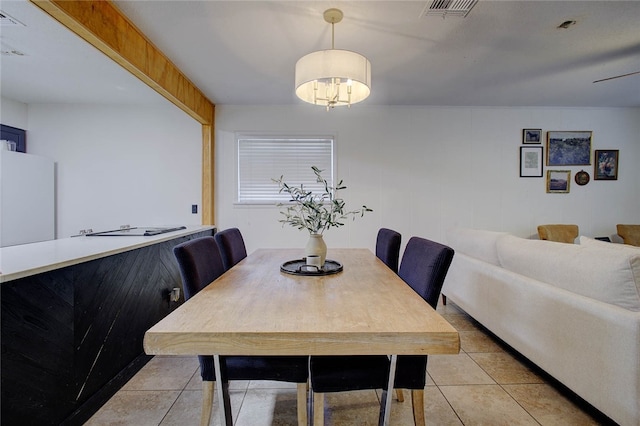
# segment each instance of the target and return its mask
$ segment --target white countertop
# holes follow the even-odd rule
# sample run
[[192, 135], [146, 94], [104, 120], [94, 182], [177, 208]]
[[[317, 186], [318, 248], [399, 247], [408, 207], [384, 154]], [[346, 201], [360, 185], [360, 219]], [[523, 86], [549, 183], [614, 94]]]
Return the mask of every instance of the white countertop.
[[214, 228], [214, 226], [189, 226], [185, 229], [152, 236], [99, 236], [89, 237], [85, 236], [73, 237], [0, 248], [0, 283], [89, 261], [143, 247]]

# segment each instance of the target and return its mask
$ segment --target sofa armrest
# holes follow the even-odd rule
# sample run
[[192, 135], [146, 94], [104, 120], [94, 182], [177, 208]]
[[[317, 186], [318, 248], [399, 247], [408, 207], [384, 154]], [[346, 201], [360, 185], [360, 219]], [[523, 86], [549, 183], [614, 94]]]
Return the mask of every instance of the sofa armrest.
[[620, 424], [636, 424], [640, 414], [640, 313], [588, 298], [532, 279], [462, 254], [457, 254], [453, 261], [441, 292], [508, 344], [590, 403]]

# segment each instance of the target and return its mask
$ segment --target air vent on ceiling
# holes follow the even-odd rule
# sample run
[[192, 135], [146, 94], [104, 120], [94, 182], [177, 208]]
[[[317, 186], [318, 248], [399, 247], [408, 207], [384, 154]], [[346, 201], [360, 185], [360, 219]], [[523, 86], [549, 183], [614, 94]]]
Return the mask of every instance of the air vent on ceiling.
[[0, 10], [0, 25], [3, 26], [25, 26], [23, 23], [12, 17], [4, 12]]
[[453, 17], [458, 17], [465, 18], [478, 1], [479, 0], [431, 0], [422, 12], [422, 17], [429, 16], [435, 16], [445, 18], [450, 16]]

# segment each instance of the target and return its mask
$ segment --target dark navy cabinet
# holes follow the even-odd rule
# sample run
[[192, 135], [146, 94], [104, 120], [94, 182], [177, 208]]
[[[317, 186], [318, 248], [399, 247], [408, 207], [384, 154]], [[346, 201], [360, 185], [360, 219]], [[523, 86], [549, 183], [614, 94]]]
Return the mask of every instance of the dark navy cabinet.
[[6, 282], [1, 284], [1, 424], [6, 425], [35, 425], [82, 424], [149, 360], [143, 350], [144, 332], [171, 312], [184, 300], [182, 293], [179, 302], [170, 302], [169, 295], [171, 289], [182, 286], [178, 266], [172, 251], [174, 246], [189, 239], [213, 234], [215, 230], [207, 230], [98, 259]]

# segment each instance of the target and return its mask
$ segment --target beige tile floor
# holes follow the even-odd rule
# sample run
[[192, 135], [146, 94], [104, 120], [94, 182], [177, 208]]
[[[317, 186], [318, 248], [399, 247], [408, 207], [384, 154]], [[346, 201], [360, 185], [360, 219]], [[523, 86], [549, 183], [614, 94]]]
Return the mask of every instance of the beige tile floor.
[[[461, 334], [461, 352], [457, 355], [429, 356], [427, 384], [425, 391], [425, 416], [429, 425], [509, 425], [602, 425], [606, 420], [562, 389], [487, 332], [467, 314], [450, 302], [445, 306], [439, 305], [438, 310]], [[197, 357], [163, 357], [159, 356], [154, 358], [97, 412], [85, 425], [198, 425], [201, 405], [201, 385]], [[240, 426], [296, 425], [296, 389], [293, 383], [243, 381], [230, 383], [230, 394], [234, 425]], [[325, 405], [325, 425], [376, 425], [378, 418], [379, 390], [327, 394]], [[413, 425], [410, 394], [405, 392], [405, 400], [402, 404], [394, 399], [391, 414], [391, 425]], [[212, 425], [220, 425], [217, 403], [214, 409]]]

